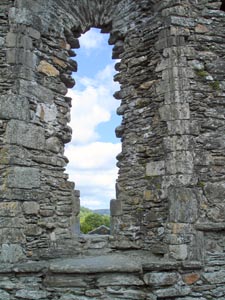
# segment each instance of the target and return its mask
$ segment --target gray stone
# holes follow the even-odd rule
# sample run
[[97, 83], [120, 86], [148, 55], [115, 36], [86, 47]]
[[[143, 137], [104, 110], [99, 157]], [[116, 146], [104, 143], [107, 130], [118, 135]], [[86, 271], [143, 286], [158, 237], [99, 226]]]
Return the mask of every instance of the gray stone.
[[112, 199], [110, 202], [110, 215], [113, 216], [118, 216], [122, 215], [122, 205], [121, 201], [116, 199]]
[[56, 137], [51, 137], [47, 139], [46, 142], [46, 149], [48, 149], [48, 150], [58, 154], [60, 151], [62, 147], [62, 144], [60, 140]]
[[24, 202], [23, 205], [23, 210], [26, 215], [37, 215], [39, 211], [40, 207], [40, 206], [37, 202], [31, 201], [27, 202]]
[[179, 278], [178, 273], [174, 272], [151, 272], [153, 273], [148, 273], [144, 275], [144, 280], [147, 285], [156, 286], [164, 286], [176, 284]]
[[22, 247], [18, 244], [3, 244], [2, 247], [0, 259], [1, 260], [6, 263], [15, 263], [25, 258], [25, 256], [23, 252]]
[[183, 260], [187, 259], [188, 253], [188, 249], [186, 244], [181, 244], [179, 245], [169, 245], [169, 247], [170, 257], [175, 259], [178, 260]]
[[[61, 296], [59, 300], [90, 300], [90, 298], [91, 297], [87, 297], [79, 295], [75, 295], [71, 293], [67, 292], [69, 293], [64, 294], [66, 295]], [[92, 297], [91, 299], [96, 300], [100, 299], [98, 298]]]
[[165, 173], [165, 162], [163, 161], [155, 161], [153, 162], [147, 163], [146, 168], [146, 176], [157, 176], [164, 175]]
[[97, 281], [97, 285], [101, 287], [114, 286], [143, 286], [144, 284], [143, 280], [142, 280], [137, 276], [128, 274], [120, 275], [112, 275], [104, 274], [104, 276], [100, 277]]
[[84, 279], [85, 278], [82, 278], [74, 276], [66, 276], [62, 274], [61, 276], [59, 275], [54, 276], [48, 275], [44, 280], [44, 282], [45, 286], [52, 287], [58, 287], [56, 288], [63, 287], [83, 287], [83, 288], [88, 286]]
[[165, 121], [182, 120], [186, 120], [190, 119], [190, 113], [189, 104], [187, 103], [182, 104], [176, 103], [178, 104], [163, 105], [165, 106], [160, 107], [159, 112], [162, 120]]
[[209, 201], [213, 203], [217, 202], [217, 203], [223, 200], [224, 199], [225, 189], [225, 183], [223, 182], [217, 183], [206, 183], [204, 186], [204, 190], [206, 197]]
[[9, 174], [7, 180], [9, 189], [10, 188], [22, 188], [26, 189], [39, 188], [41, 183], [40, 180], [40, 174], [39, 169], [35, 168], [21, 167], [13, 167], [15, 168], [11, 168], [11, 170]]
[[198, 213], [198, 199], [196, 193], [193, 189], [187, 188], [169, 188], [168, 195], [170, 206], [170, 220], [171, 222], [192, 223], [197, 219]]
[[191, 288], [186, 286], [184, 286], [176, 285], [176, 286], [168, 288], [158, 290], [154, 291], [154, 295], [155, 294], [160, 298], [167, 298], [172, 297], [176, 299], [176, 297], [189, 295], [191, 292]]
[[220, 284], [225, 283], [225, 271], [223, 270], [219, 271], [217, 271], [208, 273], [204, 273], [203, 276], [203, 277], [208, 283], [213, 284]]
[[33, 290], [25, 289], [21, 289], [16, 292], [16, 298], [29, 300], [33, 300], [46, 299], [48, 297], [49, 293], [45, 291], [39, 290]]
[[5, 291], [0, 289], [0, 300], [10, 300], [10, 294]]
[[23, 97], [14, 95], [15, 94], [8, 94], [0, 96], [0, 118], [3, 119], [17, 119], [25, 121], [29, 121], [29, 105], [27, 99]]
[[36, 149], [40, 150], [45, 148], [45, 142], [44, 129], [41, 127], [33, 124], [29, 124], [21, 121], [21, 122], [14, 120], [10, 120], [7, 126], [6, 135], [6, 137], [9, 143], [23, 146], [32, 149]]
[[81, 259], [82, 258], [72, 259], [67, 259], [56, 262], [50, 263], [50, 271], [54, 273], [62, 273], [60, 272], [69, 273], [87, 273], [116, 272], [120, 273], [121, 272], [130, 273], [137, 272], [141, 272], [142, 268], [140, 264], [137, 262], [132, 261], [129, 257], [118, 255], [104, 255], [106, 256], [89, 257]]

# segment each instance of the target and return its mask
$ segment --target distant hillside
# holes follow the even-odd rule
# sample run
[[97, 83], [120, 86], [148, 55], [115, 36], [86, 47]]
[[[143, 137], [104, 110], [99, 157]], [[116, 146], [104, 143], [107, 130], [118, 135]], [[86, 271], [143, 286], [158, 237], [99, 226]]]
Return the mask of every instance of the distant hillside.
[[92, 212], [102, 215], [110, 215], [110, 210], [108, 209], [94, 209], [96, 210], [92, 210]]

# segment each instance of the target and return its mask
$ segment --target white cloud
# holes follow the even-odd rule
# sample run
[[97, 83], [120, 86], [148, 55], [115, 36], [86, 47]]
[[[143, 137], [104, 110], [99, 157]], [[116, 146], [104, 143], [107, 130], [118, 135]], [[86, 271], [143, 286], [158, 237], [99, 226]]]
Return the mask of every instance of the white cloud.
[[82, 49], [86, 50], [86, 54], [92, 52], [89, 50], [98, 49], [104, 46], [105, 43], [103, 34], [100, 34], [97, 30], [92, 28], [93, 29], [91, 29], [80, 37], [79, 39], [80, 45]]
[[70, 167], [73, 168], [85, 170], [90, 169], [94, 170], [95, 169], [100, 169], [102, 170], [111, 169], [114, 164], [115, 166], [115, 158], [117, 154], [121, 151], [121, 144], [119, 143], [115, 144], [111, 143], [98, 142], [94, 142], [86, 145], [69, 145], [66, 150], [66, 154], [70, 159]]
[[118, 170], [116, 166], [116, 156], [121, 150], [121, 143], [114, 144], [112, 143], [95, 142], [87, 145], [79, 146], [69, 145], [66, 149], [66, 155], [70, 160], [67, 171], [69, 172], [70, 180], [74, 181], [77, 189], [81, 190], [81, 205], [94, 209], [95, 208], [105, 208], [109, 207], [109, 201], [113, 198], [115, 198], [115, 184], [117, 177]]
[[74, 89], [69, 91], [68, 94], [72, 99], [71, 121], [70, 125], [73, 129], [73, 143], [86, 143], [98, 140], [99, 136], [96, 130], [97, 126], [101, 123], [109, 121], [111, 117], [111, 112], [116, 110], [118, 103], [113, 97], [113, 94], [118, 88], [117, 84], [113, 82], [114, 66], [115, 65], [111, 64], [106, 66], [103, 70], [97, 73], [94, 79], [86, 77], [78, 78], [79, 82], [83, 85], [83, 90], [78, 90]]

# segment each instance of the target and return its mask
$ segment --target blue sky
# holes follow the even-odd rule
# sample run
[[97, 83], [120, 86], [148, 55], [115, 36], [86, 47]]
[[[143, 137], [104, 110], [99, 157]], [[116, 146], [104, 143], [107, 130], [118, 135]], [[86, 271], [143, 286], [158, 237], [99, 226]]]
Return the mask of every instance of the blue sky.
[[116, 156], [121, 150], [120, 140], [115, 137], [115, 127], [120, 125], [121, 120], [116, 114], [116, 109], [119, 105], [119, 101], [113, 98], [113, 93], [119, 89], [119, 85], [112, 80], [115, 73], [114, 66], [116, 62], [111, 59], [112, 49], [108, 44], [109, 34], [101, 34], [98, 29], [91, 29], [79, 39], [81, 47], [76, 51], [77, 55], [75, 59], [78, 63], [78, 72], [74, 74], [77, 85], [67, 93], [73, 99], [72, 103], [71, 118], [70, 126], [73, 128], [73, 135], [71, 143], [67, 145], [65, 153], [70, 162], [67, 168], [70, 180], [74, 181], [77, 189], [81, 191], [81, 205], [92, 209], [103, 208], [109, 208], [109, 201], [115, 197], [115, 186], [118, 170], [116, 166]]

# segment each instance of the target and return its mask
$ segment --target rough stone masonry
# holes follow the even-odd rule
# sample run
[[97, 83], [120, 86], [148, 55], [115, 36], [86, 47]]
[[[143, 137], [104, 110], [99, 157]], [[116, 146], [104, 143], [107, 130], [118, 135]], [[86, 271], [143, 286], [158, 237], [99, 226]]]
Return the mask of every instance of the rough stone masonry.
[[[225, 300], [225, 98], [225, 14], [221, 1], [207, 0], [11, 0], [0, 0], [0, 7], [0, 300], [7, 300], [131, 300]], [[64, 171], [68, 161], [64, 154], [64, 145], [71, 140], [70, 115], [71, 99], [66, 96], [68, 88], [72, 88], [75, 83], [71, 75], [78, 69], [74, 57], [79, 44], [78, 37], [92, 27], [99, 27], [103, 33], [110, 33], [109, 43], [113, 46], [112, 58], [121, 60], [114, 65], [117, 72], [113, 80], [120, 82], [120, 89], [114, 95], [118, 102], [117, 113], [122, 116], [122, 124], [116, 128], [116, 135], [122, 140], [122, 152], [117, 155], [119, 174], [116, 186], [117, 197], [111, 203], [111, 236], [88, 236], [79, 234], [79, 193]]]

